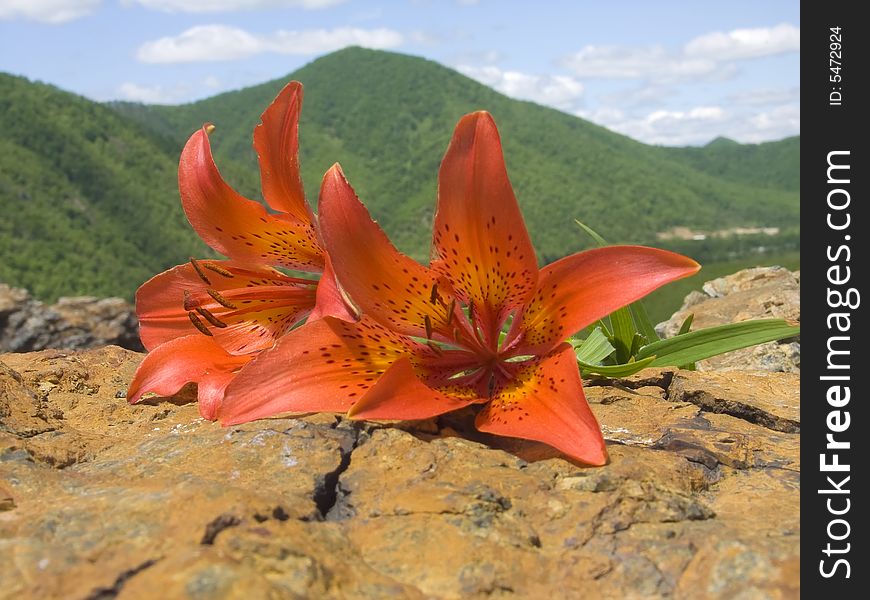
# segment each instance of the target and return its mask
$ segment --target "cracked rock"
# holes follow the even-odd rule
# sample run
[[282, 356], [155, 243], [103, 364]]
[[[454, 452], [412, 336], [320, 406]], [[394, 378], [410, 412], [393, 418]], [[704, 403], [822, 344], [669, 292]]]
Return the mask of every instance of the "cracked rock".
[[583, 468], [543, 446], [472, 432], [470, 412], [404, 425], [355, 423], [329, 415], [275, 418], [227, 428], [200, 419], [191, 391], [130, 406], [120, 397], [143, 355], [112, 346], [86, 351], [54, 351], [0, 355], [0, 548], [11, 560], [0, 561], [0, 598], [152, 598], [155, 590], [167, 598], [534, 598], [795, 597], [799, 554], [799, 375], [786, 373], [760, 380], [758, 374], [648, 370], [625, 380], [589, 382], [586, 394], [607, 438], [611, 462], [603, 468]]

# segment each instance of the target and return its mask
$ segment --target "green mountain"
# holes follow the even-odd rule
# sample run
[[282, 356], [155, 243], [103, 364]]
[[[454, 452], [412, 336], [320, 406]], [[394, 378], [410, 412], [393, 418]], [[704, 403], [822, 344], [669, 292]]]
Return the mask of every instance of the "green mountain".
[[745, 145], [723, 137], [716, 138], [704, 147], [661, 148], [665, 153], [696, 169], [715, 176], [754, 186], [798, 192], [800, 187], [800, 137], [794, 136], [779, 141]]
[[46, 85], [31, 83], [24, 79], [0, 74], [0, 277], [0, 281], [30, 289], [37, 297], [51, 300], [62, 294], [122, 295], [130, 297], [137, 286], [159, 270], [176, 263], [186, 255], [203, 253], [205, 246], [192, 234], [177, 200], [175, 158], [158, 146], [140, 125], [121, 116], [109, 108]]
[[304, 82], [306, 92], [300, 132], [302, 171], [309, 198], [315, 203], [321, 175], [333, 162], [339, 162], [360, 196], [399, 247], [422, 261], [427, 257], [438, 167], [456, 122], [466, 112], [485, 108], [495, 116], [504, 143], [508, 169], [541, 259], [549, 261], [590, 245], [573, 221], [580, 218], [613, 242], [655, 242], [655, 233], [680, 225], [701, 229], [761, 225], [797, 229], [799, 221], [798, 173], [791, 148], [799, 152], [799, 138], [755, 146], [714, 143], [704, 148], [664, 148], [645, 145], [573, 116], [527, 102], [513, 100], [434, 62], [398, 54], [350, 47], [317, 60], [282, 79], [186, 105], [169, 107], [122, 103], [100, 105], [49, 87], [6, 76], [0, 80], [0, 207], [7, 216], [0, 226], [0, 280], [29, 287], [45, 298], [71, 293], [114, 293], [127, 296], [152, 273], [205, 251], [184, 221], [175, 190], [175, 164], [184, 140], [206, 120], [218, 126], [212, 137], [218, 165], [227, 180], [241, 192], [257, 199], [259, 178], [250, 141], [260, 113], [290, 78]]

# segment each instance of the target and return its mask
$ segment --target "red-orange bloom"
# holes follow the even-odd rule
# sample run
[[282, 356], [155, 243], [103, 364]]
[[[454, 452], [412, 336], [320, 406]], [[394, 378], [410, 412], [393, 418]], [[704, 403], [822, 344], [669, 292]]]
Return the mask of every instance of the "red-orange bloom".
[[[207, 124], [191, 136], [181, 155], [178, 174], [182, 205], [192, 227], [207, 244], [231, 260], [193, 260], [155, 276], [137, 290], [136, 301], [141, 340], [151, 353], [145, 358], [128, 389], [128, 400], [136, 402], [146, 390], [171, 395], [187, 382], [198, 382], [201, 414], [212, 419], [227, 384], [256, 354], [268, 348], [313, 311], [344, 317], [346, 312], [315, 225], [314, 216], [305, 198], [298, 166], [298, 122], [303, 93], [299, 82], [290, 82], [261, 116], [261, 123], [254, 129], [254, 147], [258, 155], [264, 199], [276, 213], [269, 213], [261, 204], [238, 195], [222, 178], [214, 162], [208, 136], [213, 127]], [[320, 281], [286, 276], [273, 266], [324, 274]]]
[[485, 432], [542, 441], [585, 463], [600, 465], [608, 460], [599, 427], [585, 399], [573, 350], [565, 341], [569, 335], [668, 282], [695, 273], [699, 267], [693, 260], [667, 251], [637, 246], [614, 246], [573, 254], [540, 270], [506, 172], [498, 133], [490, 115], [481, 111], [461, 119], [441, 166], [431, 265], [428, 269], [396, 251], [355, 195], [336, 164], [325, 176], [320, 201], [321, 230], [341, 285], [365, 315], [357, 324], [326, 318], [280, 340], [272, 351], [257, 358], [229, 387], [218, 417], [226, 425], [286, 411], [347, 410], [353, 418], [415, 419], [431, 417], [472, 403], [483, 404], [475, 425]]

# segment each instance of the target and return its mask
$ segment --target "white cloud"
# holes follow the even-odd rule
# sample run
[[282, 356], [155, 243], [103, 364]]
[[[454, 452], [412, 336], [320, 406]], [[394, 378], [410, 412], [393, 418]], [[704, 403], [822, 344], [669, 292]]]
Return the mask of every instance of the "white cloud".
[[597, 100], [600, 104], [613, 107], [618, 107], [625, 110], [632, 109], [647, 109], [666, 105], [668, 100], [678, 95], [678, 87], [671, 84], [647, 83], [639, 86], [623, 87], [617, 90], [600, 95]]
[[120, 99], [133, 102], [138, 102], [150, 104], [167, 104], [172, 102], [172, 98], [175, 94], [171, 93], [163, 86], [145, 86], [130, 82], [125, 82], [120, 85], [118, 89], [118, 94]]
[[788, 24], [781, 24], [771, 28], [738, 29], [726, 33], [714, 32], [697, 37], [686, 44], [684, 48], [684, 54], [688, 56], [701, 57], [707, 57], [717, 61], [722, 61], [748, 59], [800, 50], [800, 29]]
[[346, 0], [123, 0], [128, 4], [132, 3], [139, 4], [147, 8], [167, 12], [207, 13], [212, 12], [225, 12], [274, 8], [288, 8], [321, 9], [340, 4]]
[[800, 129], [800, 109], [798, 104], [787, 104], [757, 114], [749, 120], [749, 126], [741, 136], [741, 141], [751, 142], [755, 143], [797, 134]]
[[93, 12], [103, 0], [0, 0], [0, 20], [24, 19], [52, 24], [58, 24], [77, 19]]
[[400, 33], [387, 29], [336, 28], [331, 30], [279, 31], [266, 34], [254, 34], [239, 28], [222, 25], [201, 25], [189, 29], [177, 36], [161, 38], [144, 44], [137, 50], [137, 59], [147, 63], [165, 63], [223, 61], [240, 59], [263, 53], [310, 55], [328, 52], [352, 45], [383, 49], [398, 46], [405, 40]]
[[204, 25], [193, 27], [174, 37], [165, 37], [144, 43], [137, 51], [137, 57], [140, 61], [148, 63], [169, 63], [231, 60], [245, 58], [263, 51], [263, 44], [257, 37], [239, 28], [221, 25]]
[[735, 61], [800, 50], [800, 30], [792, 25], [782, 24], [771, 28], [738, 29], [728, 32], [712, 32], [695, 38], [676, 51], [658, 45], [638, 47], [618, 46], [587, 46], [575, 53], [562, 58], [559, 63], [579, 77], [606, 79], [640, 79], [662, 83], [703, 79], [729, 79], [736, 71]]
[[714, 73], [718, 66], [715, 61], [703, 58], [691, 58], [673, 53], [660, 46], [636, 47], [602, 46], [586, 46], [578, 52], [562, 59], [561, 64], [579, 77], [606, 79], [649, 79], [663, 82], [683, 79], [704, 77]]
[[735, 104], [754, 106], [764, 105], [783, 104], [798, 101], [800, 97], [800, 86], [788, 88], [767, 88], [745, 91], [733, 94], [728, 99]]
[[800, 129], [799, 108], [798, 104], [787, 104], [759, 112], [729, 109], [716, 105], [700, 106], [684, 110], [657, 110], [639, 115], [629, 115], [617, 109], [605, 108], [588, 111], [577, 111], [577, 115], [645, 143], [672, 146], [698, 145], [707, 143], [716, 137], [723, 135], [742, 143], [757, 143], [798, 134]]
[[566, 110], [576, 107], [584, 92], [584, 85], [574, 77], [557, 75], [538, 75], [528, 74], [517, 71], [503, 70], [495, 66], [474, 67], [465, 65], [456, 66], [458, 71], [513, 98], [524, 99]]
[[219, 78], [213, 75], [209, 75], [203, 80], [203, 84], [207, 87], [213, 89], [220, 89], [222, 84]]
[[678, 111], [658, 110], [651, 113], [646, 117], [646, 121], [651, 124], [663, 122], [667, 125], [674, 124], [681, 121], [699, 121], [720, 120], [724, 117], [724, 112], [722, 108], [718, 106], [700, 106], [687, 111]]
[[168, 86], [164, 85], [143, 85], [132, 82], [122, 83], [116, 90], [115, 99], [152, 104], [175, 104], [189, 101], [225, 89], [224, 84], [215, 75], [208, 75], [199, 82], [193, 82], [187, 81]]
[[[719, 129], [725, 116], [724, 110], [718, 106], [701, 106], [686, 111], [668, 110], [656, 110], [642, 116], [627, 116], [619, 111], [604, 112], [600, 111], [580, 115], [608, 128], [646, 143], [668, 145], [681, 145], [705, 143], [720, 133]], [[716, 131], [713, 135], [709, 137], [709, 131]]]

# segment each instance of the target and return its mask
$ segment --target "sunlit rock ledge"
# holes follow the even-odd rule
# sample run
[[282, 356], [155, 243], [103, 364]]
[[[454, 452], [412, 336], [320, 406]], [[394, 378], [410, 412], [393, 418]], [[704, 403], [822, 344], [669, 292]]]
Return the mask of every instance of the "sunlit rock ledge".
[[799, 459], [800, 425], [799, 372], [646, 370], [622, 381], [586, 381], [586, 393], [607, 440], [611, 463], [601, 468], [584, 468], [539, 445], [474, 433], [469, 412], [414, 423], [356, 423], [332, 415], [274, 418], [228, 428], [200, 419], [191, 390], [130, 407], [122, 397], [142, 354], [115, 347], [0, 354], [0, 553], [0, 598], [146, 598], [158, 592], [165, 598], [538, 598], [797, 597], [799, 593]]

